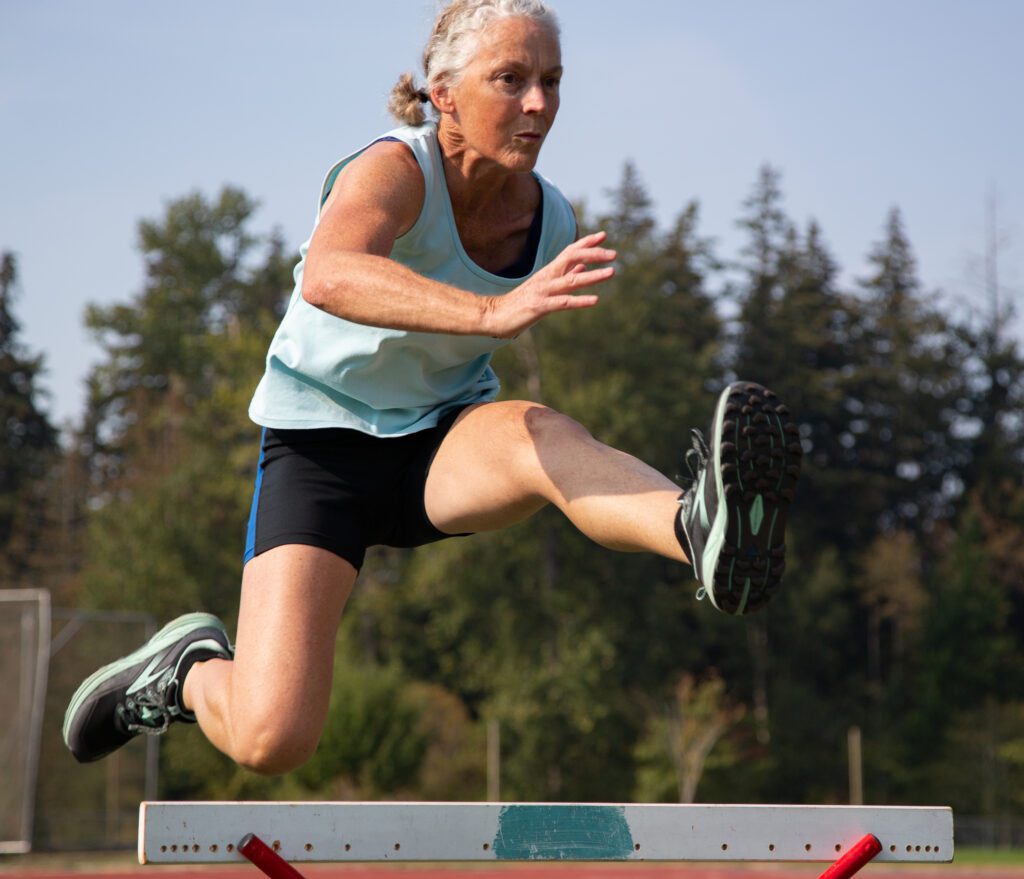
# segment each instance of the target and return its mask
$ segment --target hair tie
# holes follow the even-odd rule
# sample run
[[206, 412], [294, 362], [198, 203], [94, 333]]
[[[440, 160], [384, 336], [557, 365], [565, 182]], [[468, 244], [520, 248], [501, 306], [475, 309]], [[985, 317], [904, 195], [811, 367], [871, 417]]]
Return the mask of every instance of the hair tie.
[[424, 89], [420, 89], [415, 92], [416, 98], [422, 103], [427, 103], [430, 99], [429, 95]]

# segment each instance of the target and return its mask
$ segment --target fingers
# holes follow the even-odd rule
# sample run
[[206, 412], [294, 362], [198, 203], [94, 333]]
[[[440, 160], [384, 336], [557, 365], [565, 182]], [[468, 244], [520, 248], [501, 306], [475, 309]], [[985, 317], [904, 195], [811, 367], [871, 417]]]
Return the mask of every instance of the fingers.
[[617, 257], [617, 251], [607, 248], [595, 247], [581, 248], [577, 249], [577, 245], [573, 245], [573, 250], [567, 249], [561, 254], [565, 260], [571, 264], [575, 263], [596, 264], [613, 262]]
[[544, 300], [543, 309], [546, 314], [558, 311], [592, 307], [598, 304], [600, 297], [595, 294], [588, 294], [574, 291], [582, 290], [600, 283], [614, 276], [614, 267], [587, 270], [581, 263], [571, 269], [569, 273], [561, 278], [557, 288]]
[[573, 289], [579, 289], [589, 287], [603, 282], [614, 276], [615, 268], [610, 266], [594, 269], [588, 269], [584, 264], [577, 264], [571, 268], [567, 274], [562, 277], [560, 287], [567, 287]]
[[574, 244], [582, 244], [588, 247], [596, 246], [601, 243], [606, 239], [607, 235], [606, 231], [600, 230], [578, 238]]
[[615, 274], [614, 266], [601, 264], [613, 263], [617, 257], [617, 251], [598, 246], [605, 238], [605, 232], [598, 232], [583, 238], [566, 248], [551, 267], [555, 282], [556, 292], [567, 287], [574, 289], [584, 288], [606, 281]]
[[607, 239], [604, 230], [585, 236], [568, 246], [550, 267], [550, 276], [555, 282], [555, 294], [567, 286], [574, 289], [584, 288], [607, 280], [615, 274], [615, 267], [601, 264], [612, 263], [618, 258], [615, 250], [599, 246]]
[[557, 298], [551, 301], [553, 306], [552, 311], [566, 310], [592, 307], [598, 304], [600, 297], [593, 294], [579, 294], [577, 295], [569, 295]]

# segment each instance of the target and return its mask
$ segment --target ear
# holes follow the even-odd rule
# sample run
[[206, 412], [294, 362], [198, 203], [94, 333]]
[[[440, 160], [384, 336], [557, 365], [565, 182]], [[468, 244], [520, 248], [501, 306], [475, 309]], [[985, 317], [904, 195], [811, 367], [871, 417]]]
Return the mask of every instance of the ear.
[[434, 86], [430, 92], [431, 99], [434, 105], [440, 112], [450, 114], [454, 113], [455, 109], [455, 102], [452, 89], [447, 83]]

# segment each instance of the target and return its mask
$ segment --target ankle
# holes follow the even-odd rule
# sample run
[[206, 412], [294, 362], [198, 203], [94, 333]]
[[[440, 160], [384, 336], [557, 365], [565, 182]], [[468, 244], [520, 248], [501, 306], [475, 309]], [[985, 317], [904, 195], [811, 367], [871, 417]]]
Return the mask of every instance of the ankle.
[[203, 667], [212, 658], [207, 656], [201, 656], [185, 660], [178, 672], [178, 703], [183, 710], [194, 715], [199, 693]]

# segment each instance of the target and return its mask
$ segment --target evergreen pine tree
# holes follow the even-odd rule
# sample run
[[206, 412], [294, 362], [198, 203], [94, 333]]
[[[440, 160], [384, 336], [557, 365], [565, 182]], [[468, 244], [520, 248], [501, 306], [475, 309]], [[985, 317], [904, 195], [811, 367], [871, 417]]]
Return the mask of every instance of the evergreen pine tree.
[[262, 371], [268, 341], [281, 315], [290, 283], [290, 267], [277, 237], [258, 236], [250, 231], [255, 204], [242, 192], [227, 188], [213, 200], [194, 194], [169, 204], [162, 219], [140, 223], [140, 241], [148, 272], [144, 289], [132, 302], [88, 310], [88, 322], [107, 354], [89, 379], [92, 392], [81, 443], [92, 465], [89, 555], [82, 579], [89, 602], [109, 607], [145, 609], [163, 618], [188, 610], [206, 609], [228, 616], [234, 613], [260, 431], [247, 418], [247, 402]]
[[770, 387], [775, 387], [783, 353], [775, 328], [779, 301], [782, 295], [781, 283], [791, 255], [794, 236], [792, 224], [782, 209], [781, 173], [769, 166], [763, 166], [753, 191], [743, 205], [746, 213], [737, 224], [748, 233], [748, 240], [741, 253], [744, 258], [737, 266], [745, 276], [739, 295], [739, 311], [735, 332], [735, 348], [732, 358], [734, 372], [743, 379], [754, 379]]
[[884, 239], [873, 248], [868, 258], [874, 272], [860, 283], [866, 296], [862, 362], [858, 368], [856, 396], [860, 410], [851, 432], [858, 467], [862, 475], [860, 490], [876, 511], [876, 526], [886, 531], [901, 527], [920, 532], [930, 523], [949, 514], [946, 489], [962, 458], [952, 426], [956, 419], [955, 403], [962, 393], [962, 361], [953, 342], [948, 321], [920, 289], [915, 262], [898, 209], [892, 209], [886, 221]]
[[58, 446], [57, 432], [40, 404], [44, 395], [37, 383], [43, 369], [42, 356], [30, 356], [19, 339], [20, 325], [13, 310], [17, 273], [16, 257], [11, 253], [0, 253], [0, 430], [3, 434], [0, 446], [0, 576], [7, 585], [39, 586], [28, 580], [33, 558], [45, 529], [46, 477], [56, 461]]

